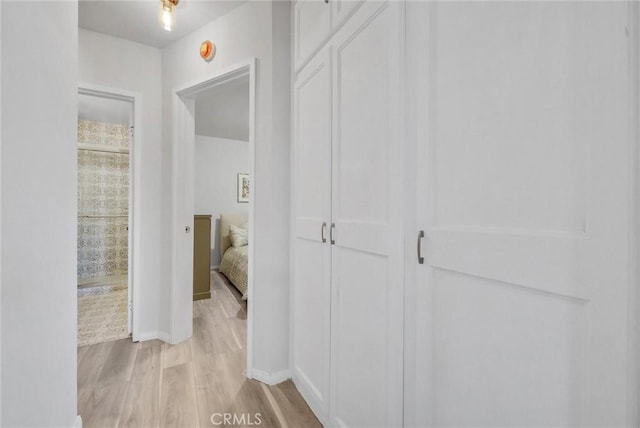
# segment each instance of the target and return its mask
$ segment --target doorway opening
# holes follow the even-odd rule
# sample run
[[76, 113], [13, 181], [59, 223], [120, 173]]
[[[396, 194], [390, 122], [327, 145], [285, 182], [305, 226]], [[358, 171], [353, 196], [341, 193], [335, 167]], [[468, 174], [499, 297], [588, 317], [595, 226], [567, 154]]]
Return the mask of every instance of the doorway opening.
[[[246, 354], [247, 377], [251, 377], [252, 357], [252, 301], [254, 252], [251, 244], [254, 233], [253, 202], [254, 150], [255, 96], [255, 60], [251, 60], [174, 93], [173, 186], [175, 233], [173, 237], [172, 326], [171, 343], [178, 343], [197, 333], [203, 310], [220, 311], [212, 317], [224, 315], [232, 327], [236, 321], [241, 325], [230, 333], [231, 345], [240, 343]], [[205, 300], [196, 303], [195, 310], [192, 301], [209, 297], [207, 292], [228, 298], [231, 306], [215, 309]], [[185, 287], [185, 278], [192, 279], [193, 287]]]
[[[248, 251], [248, 235], [249, 169], [249, 76], [245, 75], [221, 85], [208, 89], [197, 95], [195, 102], [194, 186], [194, 300], [210, 295], [209, 278], [213, 274], [212, 285], [217, 282], [215, 278], [222, 275], [221, 280], [228, 280], [235, 290], [239, 292], [243, 300], [247, 301]], [[201, 247], [205, 237], [198, 235], [200, 224], [210, 230], [210, 244], [207, 248]]]
[[78, 91], [78, 131], [77, 150], [78, 154], [77, 249], [78, 347], [131, 337], [133, 329], [133, 256], [134, 252], [133, 225], [133, 166], [135, 141], [135, 97], [82, 87]]

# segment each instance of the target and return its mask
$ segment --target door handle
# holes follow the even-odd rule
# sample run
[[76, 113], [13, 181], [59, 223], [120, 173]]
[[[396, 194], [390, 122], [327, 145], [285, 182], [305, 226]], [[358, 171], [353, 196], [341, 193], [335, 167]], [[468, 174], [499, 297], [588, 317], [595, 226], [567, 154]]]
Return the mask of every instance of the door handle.
[[335, 223], [331, 223], [330, 232], [330, 242], [333, 246], [336, 243], [333, 236], [333, 232], [335, 228]]
[[323, 222], [321, 228], [321, 237], [322, 243], [326, 243], [325, 232], [325, 231], [327, 224], [326, 222]]
[[424, 264], [424, 257], [422, 257], [421, 250], [421, 242], [425, 235], [423, 230], [420, 230], [418, 234], [417, 243], [417, 253], [418, 263], [420, 264]]

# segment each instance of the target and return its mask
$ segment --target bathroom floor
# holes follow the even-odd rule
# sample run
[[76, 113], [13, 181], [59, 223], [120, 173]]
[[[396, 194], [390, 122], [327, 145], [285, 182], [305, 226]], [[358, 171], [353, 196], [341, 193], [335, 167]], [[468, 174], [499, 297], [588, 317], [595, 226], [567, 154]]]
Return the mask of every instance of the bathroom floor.
[[129, 337], [128, 328], [127, 305], [128, 295], [127, 282], [126, 281], [105, 285], [84, 286], [78, 289], [78, 346], [85, 346]]

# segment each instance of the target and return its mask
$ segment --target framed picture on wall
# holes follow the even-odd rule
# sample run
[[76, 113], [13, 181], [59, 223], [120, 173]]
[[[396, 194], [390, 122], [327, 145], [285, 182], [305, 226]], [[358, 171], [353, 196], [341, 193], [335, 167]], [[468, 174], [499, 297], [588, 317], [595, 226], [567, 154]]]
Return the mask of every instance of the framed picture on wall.
[[237, 173], [237, 203], [249, 203], [249, 174], [243, 173]]

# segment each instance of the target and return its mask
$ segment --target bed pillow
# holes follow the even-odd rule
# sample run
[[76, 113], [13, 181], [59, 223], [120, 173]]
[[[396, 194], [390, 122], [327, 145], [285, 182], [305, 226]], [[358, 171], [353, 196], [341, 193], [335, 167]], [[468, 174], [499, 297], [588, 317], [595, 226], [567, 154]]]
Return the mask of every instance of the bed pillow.
[[230, 225], [229, 228], [231, 245], [236, 248], [248, 245], [248, 233], [247, 229], [235, 226], [236, 225]]

